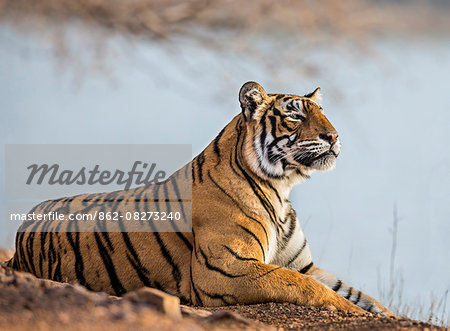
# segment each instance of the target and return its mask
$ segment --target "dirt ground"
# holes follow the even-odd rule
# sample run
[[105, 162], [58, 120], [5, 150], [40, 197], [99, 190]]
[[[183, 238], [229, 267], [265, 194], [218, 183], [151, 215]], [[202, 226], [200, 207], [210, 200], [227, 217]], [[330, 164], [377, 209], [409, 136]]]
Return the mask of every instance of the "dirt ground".
[[[102, 293], [91, 292], [79, 285], [71, 285], [36, 279], [34, 276], [0, 267], [0, 330], [45, 330], [57, 328], [63, 328], [67, 330], [109, 330], [113, 329], [172, 330], [292, 330], [316, 329], [325, 330], [347, 329], [356, 330], [445, 330], [436, 326], [404, 318], [377, 317], [371, 314], [357, 315], [342, 311], [304, 307], [291, 304], [281, 304], [271, 303], [252, 305], [241, 305], [213, 308], [203, 308], [180, 306], [170, 308], [182, 311], [182, 318], [175, 317], [167, 311], [163, 311], [150, 302], [138, 302], [129, 298], [118, 298]], [[0, 251], [0, 261], [6, 260], [12, 252]]]

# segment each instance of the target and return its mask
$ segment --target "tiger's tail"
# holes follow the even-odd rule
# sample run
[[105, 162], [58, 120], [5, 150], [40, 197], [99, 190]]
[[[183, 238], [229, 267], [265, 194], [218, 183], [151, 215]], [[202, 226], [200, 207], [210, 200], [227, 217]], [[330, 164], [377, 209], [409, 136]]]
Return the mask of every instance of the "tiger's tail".
[[0, 266], [3, 267], [15, 268], [14, 267], [14, 257], [12, 257], [12, 258], [6, 261], [2, 262], [0, 262]]

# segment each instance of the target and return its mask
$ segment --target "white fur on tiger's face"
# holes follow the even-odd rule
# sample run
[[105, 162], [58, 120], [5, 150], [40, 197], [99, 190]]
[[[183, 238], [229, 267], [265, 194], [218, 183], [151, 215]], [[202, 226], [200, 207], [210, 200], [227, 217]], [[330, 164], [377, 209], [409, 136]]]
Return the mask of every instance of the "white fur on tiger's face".
[[315, 170], [325, 171], [334, 168], [341, 146], [337, 132], [324, 115], [318, 102], [320, 98], [320, 88], [316, 89], [313, 93], [301, 97], [293, 95], [279, 94], [273, 94], [267, 95], [263, 89], [256, 83], [250, 82], [243, 86], [240, 93], [240, 101], [247, 123], [247, 129], [248, 135], [244, 153], [248, 162], [254, 171], [262, 177], [267, 179], [302, 178], [308, 177]]

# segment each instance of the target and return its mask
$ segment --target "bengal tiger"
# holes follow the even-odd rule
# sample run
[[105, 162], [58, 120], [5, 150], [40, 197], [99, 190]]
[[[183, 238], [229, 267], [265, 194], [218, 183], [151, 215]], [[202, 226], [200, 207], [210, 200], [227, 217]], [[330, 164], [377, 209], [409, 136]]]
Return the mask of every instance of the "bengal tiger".
[[[38, 223], [24, 224], [17, 234], [15, 255], [7, 264], [12, 268], [57, 281], [77, 282], [94, 291], [103, 291], [119, 296], [144, 286], [153, 287], [178, 296], [183, 303], [202, 306], [279, 302], [318, 307], [334, 306], [339, 309], [360, 313], [367, 312], [391, 315], [389, 311], [374, 299], [313, 264], [310, 248], [289, 199], [291, 187], [312, 175], [315, 170], [325, 171], [334, 168], [341, 146], [337, 132], [324, 115], [320, 102], [320, 88], [303, 96], [284, 94], [268, 94], [257, 82], [246, 82], [239, 91], [241, 111], [198, 156], [158, 186], [145, 186], [124, 191], [86, 195], [44, 202], [35, 207], [34, 211], [78, 211], [84, 209], [86, 201], [95, 201], [94, 210], [146, 210], [150, 208], [170, 211], [171, 203], [166, 199], [168, 192], [176, 192], [178, 179], [190, 176], [192, 183], [192, 232], [109, 233], [105, 232], [58, 232]], [[137, 201], [130, 206], [127, 201]]]

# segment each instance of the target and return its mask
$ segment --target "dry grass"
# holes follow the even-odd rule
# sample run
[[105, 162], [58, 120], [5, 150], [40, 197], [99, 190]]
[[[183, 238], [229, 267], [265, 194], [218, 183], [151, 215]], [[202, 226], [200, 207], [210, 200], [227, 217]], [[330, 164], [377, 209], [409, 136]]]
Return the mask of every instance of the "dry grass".
[[[378, 269], [378, 283], [379, 297], [383, 303], [392, 310], [393, 313], [399, 316], [406, 316], [430, 323], [445, 327], [450, 328], [450, 317], [447, 304], [449, 289], [437, 295], [431, 292], [430, 297], [427, 303], [416, 301], [411, 303], [406, 301], [403, 296], [404, 284], [405, 279], [401, 270], [397, 269], [396, 262], [396, 253], [397, 251], [399, 224], [402, 218], [398, 216], [397, 205], [394, 205], [393, 214], [393, 222], [390, 231], [392, 236], [389, 275], [389, 281], [386, 283], [382, 281], [384, 278]], [[420, 288], [417, 293], [420, 294]]]

